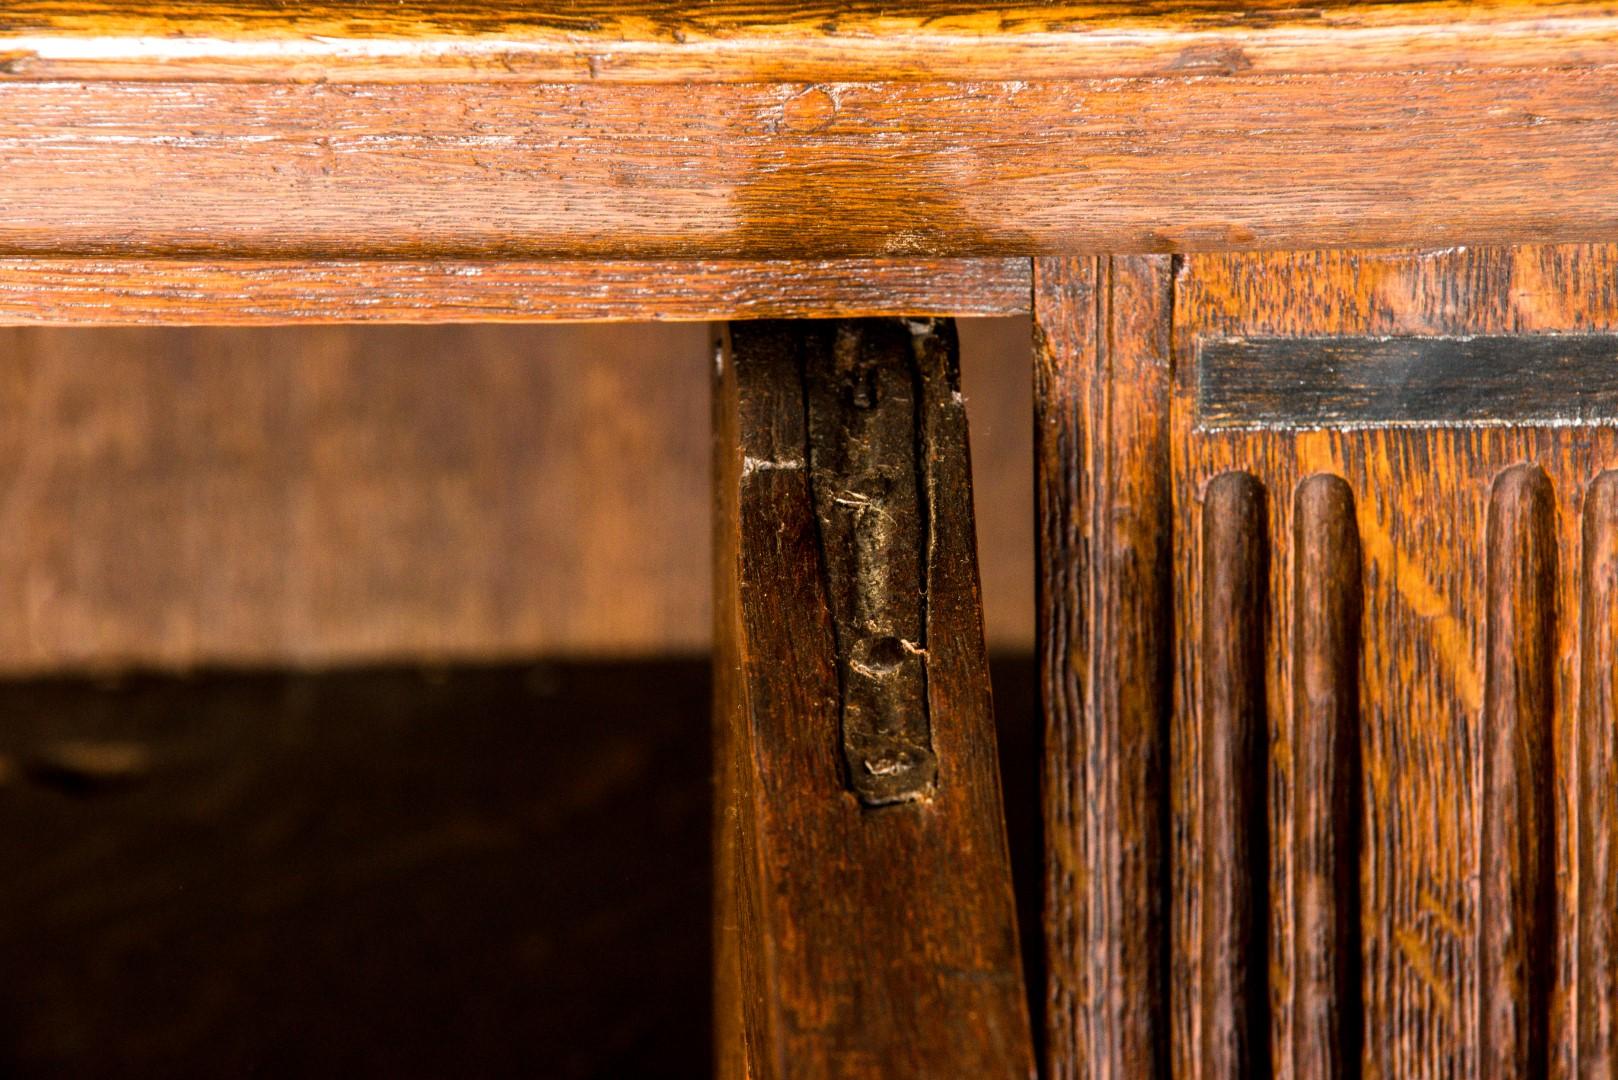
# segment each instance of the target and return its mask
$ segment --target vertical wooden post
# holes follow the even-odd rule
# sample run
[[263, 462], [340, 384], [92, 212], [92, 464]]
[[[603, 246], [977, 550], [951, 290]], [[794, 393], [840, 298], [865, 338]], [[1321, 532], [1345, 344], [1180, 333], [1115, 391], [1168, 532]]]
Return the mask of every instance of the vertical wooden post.
[[733, 323], [719, 346], [716, 394], [716, 851], [717, 1018], [721, 1077], [1030, 1077], [1034, 1068], [1026, 994], [1021, 974], [981, 618], [965, 416], [958, 388], [954, 326], [941, 320]]
[[1051, 1078], [1166, 1076], [1169, 1063], [1167, 985], [1167, 736], [1171, 678], [1171, 506], [1168, 450], [1170, 265], [1167, 257], [1042, 259], [1035, 262], [1036, 487], [1039, 522], [1039, 644], [1046, 731], [1044, 790], [1046, 829], [1047, 1064]]

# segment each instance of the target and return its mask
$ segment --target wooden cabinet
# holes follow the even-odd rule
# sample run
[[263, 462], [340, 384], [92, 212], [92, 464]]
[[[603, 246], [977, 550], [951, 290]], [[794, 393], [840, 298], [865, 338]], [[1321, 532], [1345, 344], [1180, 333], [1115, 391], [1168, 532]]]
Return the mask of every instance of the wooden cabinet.
[[1167, 1052], [1174, 1075], [1447, 1076], [1605, 1075], [1613, 1055], [1612, 674], [1612, 502], [1618, 449], [1607, 399], [1617, 358], [1614, 250], [1587, 246], [1190, 256], [1181, 260], [1054, 260], [1039, 266], [1044, 663], [1049, 729], [1051, 1028], [1053, 1063], [1131, 1071]]
[[[1618, 14], [1583, 0], [1107, 3], [1086, 6], [910, 0], [891, 5], [496, 4], [167, 4], [0, 4], [0, 320], [44, 325], [681, 319], [728, 322], [715, 366], [716, 994], [721, 1075], [775, 1077], [1589, 1077], [1618, 1075], [1618, 697], [1612, 657], [1618, 614]], [[967, 431], [950, 316], [1013, 313], [1033, 316], [1046, 870], [1042, 986], [1027, 992], [998, 780], [976, 561]]]

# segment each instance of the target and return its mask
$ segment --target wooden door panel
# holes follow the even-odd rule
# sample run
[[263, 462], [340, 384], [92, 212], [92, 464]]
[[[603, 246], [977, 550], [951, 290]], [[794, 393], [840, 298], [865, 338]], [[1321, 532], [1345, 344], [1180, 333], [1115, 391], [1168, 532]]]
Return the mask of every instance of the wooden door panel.
[[[1302, 253], [1187, 257], [1172, 266], [1171, 388], [1162, 430], [1133, 441], [1166, 448], [1171, 478], [1163, 531], [1170, 553], [1168, 627], [1146, 635], [1173, 644], [1168, 704], [1123, 720], [1165, 730], [1168, 840], [1163, 862], [1136, 877], [1166, 882], [1168, 925], [1139, 954], [1166, 967], [1168, 1066], [1176, 1076], [1612, 1076], [1614, 875], [1613, 635], [1618, 438], [1603, 396], [1618, 380], [1618, 262], [1615, 248], [1588, 246], [1402, 253]], [[1064, 740], [1106, 746], [1120, 718], [1089, 693], [1068, 706], [1049, 691], [1074, 663], [1044, 648], [1052, 772], [1065, 772], [1072, 791], [1047, 800], [1051, 843], [1066, 837], [1057, 804], [1098, 807], [1107, 777], [1058, 757]], [[1086, 600], [1129, 590], [1114, 561], [1052, 547], [1047, 522], [1042, 567], [1083, 579], [1085, 589], [1042, 594], [1042, 628], [1062, 619], [1087, 626]], [[1124, 1075], [1151, 1063], [1073, 1038], [1053, 1010], [1048, 1051], [1056, 1075]], [[1047, 295], [1075, 275], [1054, 261], [1035, 268], [1046, 369], [1055, 370]], [[1041, 457], [1042, 483], [1073, 470], [1086, 494], [1115, 466], [1055, 453]], [[1050, 1005], [1097, 968], [1052, 953]], [[1095, 414], [1055, 408], [1044, 394], [1040, 429], [1096, 431]], [[1118, 1003], [1089, 998], [1091, 1029], [1122, 1022]], [[1556, 394], [1577, 397], [1568, 423], [1544, 412]], [[1047, 939], [1063, 939], [1064, 908], [1051, 905]], [[1053, 857], [1052, 897], [1074, 886]], [[1242, 362], [1235, 382], [1209, 365]], [[1488, 381], [1518, 363], [1520, 376]]]

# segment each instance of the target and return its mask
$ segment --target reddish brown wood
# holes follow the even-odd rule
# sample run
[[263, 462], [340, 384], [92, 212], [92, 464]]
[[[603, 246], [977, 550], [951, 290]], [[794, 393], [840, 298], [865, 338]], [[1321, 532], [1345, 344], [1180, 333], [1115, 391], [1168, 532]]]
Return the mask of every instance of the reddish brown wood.
[[370, 0], [283, 5], [264, 0], [139, 0], [11, 0], [4, 13], [1, 76], [61, 79], [145, 77], [454, 81], [785, 81], [899, 79], [1044, 79], [1082, 75], [1218, 75], [1331, 68], [1359, 71], [1417, 66], [1545, 66], [1587, 62], [1612, 43], [1611, 9], [1578, 0], [1361, 3], [1329, 0], [1301, 9], [1289, 0], [1040, 3], [937, 0], [792, 6], [745, 0], [693, 4], [686, 0], [603, 0], [534, 7], [488, 0], [427, 0], [405, 6]]
[[1614, 683], [1618, 650], [1618, 472], [1608, 470], [1596, 477], [1585, 491], [1581, 585], [1578, 818], [1578, 985], [1577, 1061], [1580, 1076], [1608, 1080], [1618, 1077], [1618, 686]]
[[1169, 605], [1168, 449], [1167, 436], [1169, 266], [1161, 256], [1112, 259], [1056, 259], [1036, 262], [1036, 485], [1039, 520], [1039, 634], [1047, 744], [1045, 786], [1046, 839], [1047, 1063], [1052, 1077], [1159, 1076], [1167, 1065], [1167, 819], [1165, 787]]
[[[946, 324], [881, 320], [863, 323], [733, 323], [715, 388], [718, 514], [716, 638], [718, 1027], [722, 1077], [1031, 1077], [1032, 1045], [1018, 953], [977, 582], [965, 420], [955, 376], [952, 332]], [[916, 799], [874, 808], [862, 805], [845, 770], [843, 694], [828, 576], [839, 571], [823, 549], [810, 475], [826, 467], [806, 428], [805, 369], [853, 374], [850, 355], [879, 356], [916, 376], [916, 461], [925, 495], [925, 686], [937, 783]], [[846, 384], [854, 398], [872, 389], [864, 379]]]
[[[1324, 252], [1186, 257], [1177, 276], [1173, 421], [1177, 686], [1171, 750], [1175, 797], [1174, 940], [1194, 949], [1200, 913], [1194, 875], [1205, 842], [1195, 810], [1203, 796], [1198, 769], [1201, 606], [1197, 498], [1210, 479], [1232, 469], [1252, 472], [1271, 491], [1290, 491], [1312, 473], [1339, 475], [1353, 492], [1364, 570], [1360, 687], [1364, 828], [1360, 881], [1365, 1074], [1389, 1077], [1464, 1077], [1482, 1073], [1484, 982], [1494, 977], [1481, 960], [1484, 807], [1501, 805], [1484, 784], [1485, 688], [1489, 652], [1488, 513], [1494, 478], [1517, 463], [1534, 462], [1550, 477], [1557, 573], [1552, 586], [1535, 585], [1559, 613], [1578, 611], [1583, 491], [1595, 476], [1618, 465], [1618, 431], [1609, 425], [1377, 427], [1343, 430], [1210, 430], [1196, 427], [1196, 377], [1202, 348], [1213, 338], [1610, 333], [1618, 324], [1618, 252], [1606, 245], [1413, 252]], [[1575, 889], [1585, 876], [1578, 852], [1580, 621], [1558, 616], [1551, 644], [1530, 645], [1551, 663], [1552, 708], [1539, 714], [1547, 746], [1526, 797], [1544, 800], [1553, 827], [1538, 840], [1540, 869], [1560, 890], [1539, 933], [1547, 954], [1542, 1068], [1555, 1078], [1576, 1076], [1581, 954]], [[1292, 499], [1273, 503], [1270, 631], [1265, 648], [1271, 742], [1269, 797], [1271, 836], [1295, 837], [1301, 797], [1292, 709], [1296, 671]], [[1289, 842], [1271, 847], [1271, 1043], [1277, 1075], [1300, 1076], [1294, 1068], [1298, 853]], [[1177, 1071], [1200, 1075], [1195, 1007], [1203, 990], [1196, 958], [1176, 947], [1172, 993]]]
[[217, 261], [0, 258], [0, 325], [252, 325], [341, 322], [434, 323], [638, 320], [704, 321], [731, 318], [799, 318], [902, 313], [916, 315], [1009, 315], [1029, 310], [1029, 265], [1026, 259], [943, 260], [847, 259], [817, 261], [471, 261], [441, 260]]
[[1362, 565], [1352, 491], [1340, 477], [1317, 473], [1299, 483], [1294, 498], [1293, 734], [1295, 759], [1294, 859], [1294, 950], [1292, 1066], [1296, 1077], [1351, 1077], [1359, 1075], [1363, 1023], [1359, 963], [1359, 843], [1362, 814], [1359, 760], [1359, 648], [1362, 602]]
[[1554, 891], [1551, 726], [1554, 705], [1557, 551], [1554, 499], [1546, 473], [1535, 465], [1517, 465], [1505, 471], [1494, 482], [1489, 509], [1487, 552], [1488, 628], [1485, 686], [1481, 836], [1482, 876], [1480, 902], [1480, 1075], [1489, 1078], [1530, 1077], [1546, 1074], [1552, 949], [1546, 937], [1554, 930]]
[[330, 259], [723, 258], [1044, 254], [1613, 239], [1618, 236], [1618, 63], [1583, 66], [1215, 76], [1196, 69], [1175, 77], [1057, 81], [606, 84], [0, 81], [0, 142], [6, 161], [6, 209], [0, 217], [0, 256]]
[[1201, 656], [1202, 791], [1201, 948], [1202, 996], [1200, 1014], [1202, 1076], [1232, 1080], [1269, 1075], [1267, 926], [1268, 834], [1265, 786], [1267, 754], [1264, 651], [1268, 582], [1268, 530], [1265, 489], [1252, 474], [1227, 471], [1210, 480], [1203, 498]]

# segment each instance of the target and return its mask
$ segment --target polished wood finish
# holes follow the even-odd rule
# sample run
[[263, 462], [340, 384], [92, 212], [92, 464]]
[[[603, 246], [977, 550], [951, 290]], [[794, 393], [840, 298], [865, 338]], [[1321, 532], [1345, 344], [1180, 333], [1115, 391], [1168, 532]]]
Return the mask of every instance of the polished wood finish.
[[[721, 1077], [1031, 1077], [1032, 1043], [1020, 964], [981, 621], [965, 423], [948, 327], [929, 322], [883, 320], [869, 323], [734, 323], [727, 332], [715, 391], [717, 515], [716, 581], [717, 963]], [[816, 474], [839, 467], [819, 454], [806, 400], [819, 374], [841, 377], [851, 401], [863, 401], [872, 388], [854, 357], [915, 371], [915, 443], [925, 501], [923, 664], [936, 784], [904, 802], [863, 806], [845, 763], [847, 681], [839, 677], [838, 632], [831, 596], [845, 567], [828, 556], [815, 506]]]
[[1618, 651], [1618, 472], [1606, 471], [1593, 480], [1585, 492], [1580, 614], [1579, 760], [1578, 777], [1578, 918], [1577, 1061], [1581, 1076], [1609, 1080], [1618, 1076], [1618, 687], [1615, 683]]
[[[1593, 749], [1576, 730], [1582, 680], [1586, 727], [1601, 724], [1600, 682], [1612, 668], [1597, 628], [1582, 656], [1579, 623], [1606, 619], [1598, 587], [1578, 612], [1585, 487], [1618, 462], [1618, 431], [1601, 424], [1333, 428], [1271, 431], [1206, 430], [1196, 426], [1196, 364], [1202, 344], [1219, 338], [1610, 333], [1618, 323], [1618, 250], [1603, 245], [1503, 249], [1187, 257], [1176, 278], [1174, 437], [1175, 633], [1181, 643], [1203, 640], [1198, 503], [1203, 486], [1230, 469], [1250, 472], [1272, 493], [1290, 492], [1317, 473], [1339, 477], [1351, 494], [1363, 565], [1358, 693], [1363, 838], [1358, 871], [1364, 1023], [1359, 1068], [1378, 1076], [1578, 1075], [1611, 1052], [1596, 1034], [1582, 1051], [1576, 1036], [1581, 1021], [1600, 1031], [1602, 1002], [1575, 992], [1581, 978], [1601, 987], [1605, 961], [1580, 943], [1580, 919], [1596, 924], [1605, 916], [1580, 901], [1581, 888], [1600, 894], [1599, 862], [1586, 866], [1576, 837], [1598, 846], [1602, 812], [1578, 795], [1579, 756]], [[1295, 600], [1300, 561], [1308, 558], [1292, 499], [1271, 499], [1270, 627], [1265, 646], [1265, 683], [1272, 729], [1267, 767], [1271, 837], [1296, 838], [1315, 804], [1300, 764], [1299, 620], [1321, 616]], [[1270, 1038], [1276, 1075], [1303, 1077], [1299, 1054], [1313, 1061], [1321, 1038], [1298, 1005], [1309, 959], [1300, 948], [1306, 846], [1280, 841], [1271, 850]], [[1175, 779], [1175, 875], [1183, 884], [1212, 844], [1208, 822], [1190, 811], [1223, 794], [1202, 790], [1197, 767], [1205, 650], [1181, 645], [1171, 755]], [[1184, 884], [1175, 894], [1174, 1042], [1177, 1074], [1201, 1076], [1194, 1009], [1210, 977], [1179, 950], [1196, 946], [1202, 898]]]
[[1169, 263], [1163, 256], [1039, 260], [1036, 264], [1036, 486], [1039, 521], [1038, 643], [1046, 721], [1045, 827], [1048, 852], [1045, 910], [1047, 1067], [1052, 1077], [1150, 1077], [1162, 1074], [1167, 1062], [1167, 815], [1164, 801], [1168, 712], [1169, 494], [1167, 427]]
[[845, 259], [814, 262], [773, 261], [471, 261], [439, 260], [219, 261], [21, 258], [0, 260], [0, 325], [277, 325], [299, 323], [442, 323], [636, 320], [705, 321], [734, 318], [849, 317], [882, 314], [986, 316], [1022, 314], [1029, 308], [1030, 272], [1027, 259], [937, 260]]
[[0, 256], [152, 256], [199, 259], [641, 258], [1010, 255], [1608, 239], [1618, 238], [1618, 173], [1610, 167], [1618, 126], [1618, 64], [1576, 68], [1416, 70], [1345, 77], [1342, 73], [983, 83], [459, 84], [87, 81], [0, 82], [0, 145], [7, 149], [7, 201], [0, 223]]
[[983, 80], [1297, 72], [1324, 69], [1362, 71], [1483, 66], [1539, 67], [1587, 64], [1613, 44], [1612, 11], [1588, 0], [1359, 3], [1331, 0], [1303, 9], [1287, 0], [1119, 0], [1052, 4], [940, 0], [791, 6], [744, 0], [694, 5], [687, 0], [593, 0], [561, 6], [518, 6], [485, 0], [426, 0], [404, 5], [367, 0], [286, 6], [269, 0], [138, 0], [10, 0], [0, 20], [6, 46], [0, 76], [21, 79], [165, 78], [372, 81], [479, 81], [646, 82], [970, 79]]
[[1231, 1080], [1269, 1075], [1267, 927], [1269, 830], [1265, 786], [1267, 733], [1264, 658], [1269, 553], [1266, 495], [1262, 484], [1248, 472], [1229, 471], [1212, 478], [1204, 492], [1201, 543], [1201, 748], [1203, 853], [1199, 901], [1202, 986], [1198, 1014], [1202, 1076]]
[[1534, 465], [1515, 465], [1495, 478], [1489, 502], [1486, 546], [1487, 628], [1480, 835], [1479, 972], [1480, 1076], [1490, 1079], [1545, 1076], [1552, 951], [1548, 938], [1554, 924], [1556, 896], [1551, 856], [1554, 849], [1554, 767], [1549, 748], [1555, 693], [1557, 542], [1554, 498], [1546, 472]]
[[1294, 818], [1295, 883], [1292, 1069], [1296, 1077], [1344, 1078], [1358, 1076], [1363, 1035], [1361, 998], [1359, 880], [1361, 823], [1363, 819], [1359, 704], [1362, 562], [1352, 491], [1340, 477], [1319, 473], [1301, 480], [1294, 493], [1292, 691], [1296, 807]]

